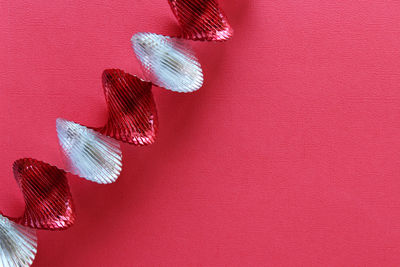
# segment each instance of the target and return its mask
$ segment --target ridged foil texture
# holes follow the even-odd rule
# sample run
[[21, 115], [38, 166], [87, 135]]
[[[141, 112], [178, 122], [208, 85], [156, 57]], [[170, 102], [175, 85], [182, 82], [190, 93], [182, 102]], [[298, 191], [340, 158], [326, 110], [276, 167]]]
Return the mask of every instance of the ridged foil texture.
[[108, 110], [108, 119], [107, 123], [104, 127], [96, 129], [101, 133], [123, 142], [138, 145], [145, 145], [154, 144], [158, 128], [158, 121], [156, 107], [152, 92], [152, 83], [144, 81], [137, 77], [118, 69], [109, 69], [104, 71], [102, 76], [104, 92]]
[[57, 131], [60, 145], [67, 160], [68, 167], [67, 171], [94, 182], [101, 184], [106, 184], [115, 182], [120, 174], [122, 167], [122, 155], [119, 142], [84, 126], [80, 125], [76, 123], [59, 118], [56, 123]]
[[233, 34], [233, 30], [224, 14], [215, 0], [168, 0], [172, 10], [178, 21], [181, 27], [182, 31], [181, 37], [191, 40], [210, 41], [225, 41], [231, 38]]
[[184, 42], [183, 40], [169, 37], [152, 33], [137, 33], [131, 39], [133, 48], [136, 55], [143, 67], [145, 77], [157, 86], [178, 92], [192, 92], [197, 90], [203, 85], [203, 75], [201, 66], [194, 54]]
[[75, 211], [65, 171], [59, 169], [46, 163], [32, 159], [26, 158], [15, 161], [13, 165], [14, 176], [23, 194], [26, 206], [23, 216], [18, 218], [9, 218], [22, 225], [37, 229], [56, 230], [66, 229], [74, 223], [75, 219]]
[[37, 241], [36, 234], [35, 230], [26, 227], [15, 223], [0, 214], [0, 267], [23, 267], [31, 265], [36, 255], [37, 249]]
[[57, 119], [56, 127], [60, 145], [65, 156], [68, 166], [66, 170], [62, 170], [43, 162], [28, 158], [18, 160], [13, 164], [14, 175], [22, 191], [26, 205], [24, 213], [21, 217], [15, 218], [4, 216], [0, 213], [0, 267], [17, 267], [30, 266], [36, 254], [36, 233], [34, 229], [61, 230], [69, 227], [75, 222], [75, 212], [66, 176], [70, 172], [91, 181], [102, 184], [112, 183], [119, 177], [122, 167], [122, 156], [119, 141], [137, 145], [146, 145], [154, 143], [158, 129], [158, 120], [155, 102], [151, 90], [154, 85], [178, 92], [192, 92], [197, 90], [203, 85], [203, 75], [201, 66], [185, 39], [204, 41], [225, 41], [232, 37], [233, 31], [226, 18], [215, 0], [168, 0], [173, 12], [182, 28], [182, 33], [178, 38], [149, 33], [136, 33], [131, 40], [134, 51], [143, 68], [146, 81], [117, 69], [108, 69], [103, 72], [103, 86], [108, 112], [108, 120], [105, 126], [98, 128], [89, 128], [64, 119]]

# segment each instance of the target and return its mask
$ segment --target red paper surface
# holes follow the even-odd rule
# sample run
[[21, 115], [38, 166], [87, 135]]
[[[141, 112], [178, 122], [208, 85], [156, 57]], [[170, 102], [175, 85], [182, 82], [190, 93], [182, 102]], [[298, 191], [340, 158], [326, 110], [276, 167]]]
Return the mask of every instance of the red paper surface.
[[[194, 43], [194, 48], [204, 69], [205, 83], [200, 91], [190, 94], [180, 94], [156, 88], [154, 92], [159, 113], [160, 129], [157, 143], [146, 148], [123, 145], [123, 173], [117, 184], [103, 186], [75, 178], [69, 181], [77, 210], [77, 222], [71, 229], [61, 232], [39, 231], [39, 250], [33, 266], [400, 266], [400, 260], [400, 15], [400, 3], [396, 1], [263, 1], [226, 0], [220, 2], [235, 31], [234, 39], [225, 43]], [[0, 150], [0, 209], [8, 215], [21, 215], [24, 202], [11, 172], [12, 161], [22, 157], [31, 157], [63, 167], [55, 129], [55, 118], [61, 117], [87, 125], [100, 126], [106, 122], [106, 107], [101, 86], [101, 74], [104, 68], [120, 68], [133, 74], [142, 73], [130, 45], [130, 38], [135, 32], [146, 31], [162, 34], [177, 34], [178, 27], [166, 0], [85, 1], [81, 0], [0, 0]]]

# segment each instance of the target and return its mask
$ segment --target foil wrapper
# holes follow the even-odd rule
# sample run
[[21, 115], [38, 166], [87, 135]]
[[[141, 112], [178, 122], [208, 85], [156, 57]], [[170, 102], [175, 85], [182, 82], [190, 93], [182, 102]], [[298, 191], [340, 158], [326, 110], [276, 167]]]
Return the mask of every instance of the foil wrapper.
[[37, 250], [37, 241], [36, 234], [35, 230], [26, 227], [15, 223], [0, 214], [0, 266], [5, 267], [23, 267], [31, 265], [35, 257]]
[[201, 66], [191, 49], [182, 40], [165, 36], [152, 33], [136, 33], [131, 40], [134, 51], [143, 68], [145, 77], [156, 85], [173, 91], [186, 93], [199, 90], [203, 83], [203, 75]]
[[215, 0], [168, 0], [172, 10], [180, 25], [183, 33], [179, 37], [191, 40], [210, 41], [225, 41], [229, 39], [233, 36], [233, 30], [224, 14]]
[[94, 182], [101, 184], [106, 184], [115, 182], [120, 174], [122, 167], [122, 155], [119, 142], [109, 137], [103, 135], [93, 130], [79, 124], [59, 118], [56, 123], [58, 137], [61, 148], [66, 158], [68, 167], [67, 171]]
[[137, 77], [118, 69], [109, 69], [104, 71], [102, 76], [104, 93], [108, 109], [108, 120], [105, 126], [97, 129], [95, 129], [101, 133], [117, 140], [131, 144], [140, 145], [145, 145], [154, 144], [158, 128], [158, 121], [156, 107], [152, 92], [152, 83], [144, 81]]
[[26, 158], [15, 161], [13, 165], [14, 176], [23, 194], [26, 206], [23, 216], [16, 218], [9, 218], [15, 222], [32, 228], [50, 230], [61, 230], [69, 227], [75, 222], [75, 211], [68, 183], [66, 176], [66, 172], [48, 164], [34, 159]]

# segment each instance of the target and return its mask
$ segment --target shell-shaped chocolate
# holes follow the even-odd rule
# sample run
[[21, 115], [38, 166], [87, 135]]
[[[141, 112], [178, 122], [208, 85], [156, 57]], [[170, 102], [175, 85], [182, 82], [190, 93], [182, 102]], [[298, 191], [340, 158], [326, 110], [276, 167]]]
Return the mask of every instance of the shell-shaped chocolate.
[[200, 89], [203, 83], [203, 75], [201, 66], [194, 54], [184, 40], [169, 37], [152, 33], [137, 33], [131, 39], [133, 48], [139, 61], [141, 62], [146, 78], [156, 85], [177, 92], [192, 92]]

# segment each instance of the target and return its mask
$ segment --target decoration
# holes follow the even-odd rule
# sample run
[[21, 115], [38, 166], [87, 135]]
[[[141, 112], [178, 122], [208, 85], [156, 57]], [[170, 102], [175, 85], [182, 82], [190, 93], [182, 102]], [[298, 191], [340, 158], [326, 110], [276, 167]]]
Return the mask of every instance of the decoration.
[[100, 184], [114, 183], [122, 171], [122, 153], [118, 141], [141, 146], [154, 143], [158, 129], [158, 121], [155, 103], [151, 90], [153, 85], [177, 92], [192, 92], [197, 90], [203, 85], [203, 76], [200, 64], [185, 40], [216, 41], [225, 41], [232, 37], [233, 31], [215, 0], [168, 0], [182, 30], [181, 36], [171, 37], [150, 33], [137, 33], [131, 39], [134, 52], [141, 63], [146, 81], [117, 69], [105, 70], [102, 75], [104, 92], [108, 110], [108, 120], [105, 126], [98, 128], [88, 127], [63, 119], [57, 119], [56, 125], [59, 142], [67, 162], [66, 171], [38, 160], [26, 158], [15, 161], [13, 167], [15, 178], [23, 194], [26, 205], [24, 213], [21, 217], [13, 218], [0, 214], [0, 267], [31, 266], [36, 253], [36, 229], [51, 230], [63, 230], [73, 225], [75, 218], [74, 207], [66, 176], [70, 173]]
[[151, 82], [144, 81], [121, 70], [115, 69], [103, 71], [103, 82], [104, 92], [108, 108], [108, 112], [109, 116], [107, 124], [103, 127], [94, 130], [117, 140], [131, 144], [140, 145], [145, 145], [154, 144], [158, 128], [158, 120], [155, 102], [151, 90], [152, 86]]
[[216, 1], [214, 0], [168, 0], [170, 4], [171, 8], [181, 27], [183, 33], [179, 37], [191, 40], [208, 41], [225, 41], [231, 38], [233, 34], [233, 30], [229, 24], [226, 17], [220, 9]]
[[200, 65], [188, 46], [182, 40], [151, 33], [137, 33], [131, 39], [133, 47], [138, 59], [142, 64], [145, 77], [157, 86], [178, 92], [191, 92], [200, 89], [203, 83], [203, 77], [202, 70]]
[[37, 245], [36, 240], [35, 230], [19, 225], [0, 215], [0, 262], [1, 266], [5, 267], [22, 266], [30, 266], [32, 263], [36, 254], [36, 249]]
[[13, 221], [24, 226], [37, 229], [56, 230], [66, 229], [74, 223], [75, 217], [75, 211], [66, 176], [66, 172], [48, 164], [34, 159], [20, 159], [14, 162], [13, 167], [14, 175], [21, 190], [26, 204], [24, 214], [18, 218], [9, 218]]
[[58, 118], [56, 124], [59, 141], [67, 161], [68, 166], [67, 170], [72, 173], [91, 181], [102, 184], [115, 182], [119, 175], [122, 169], [122, 153], [120, 149], [120, 144], [115, 140], [78, 124]]

